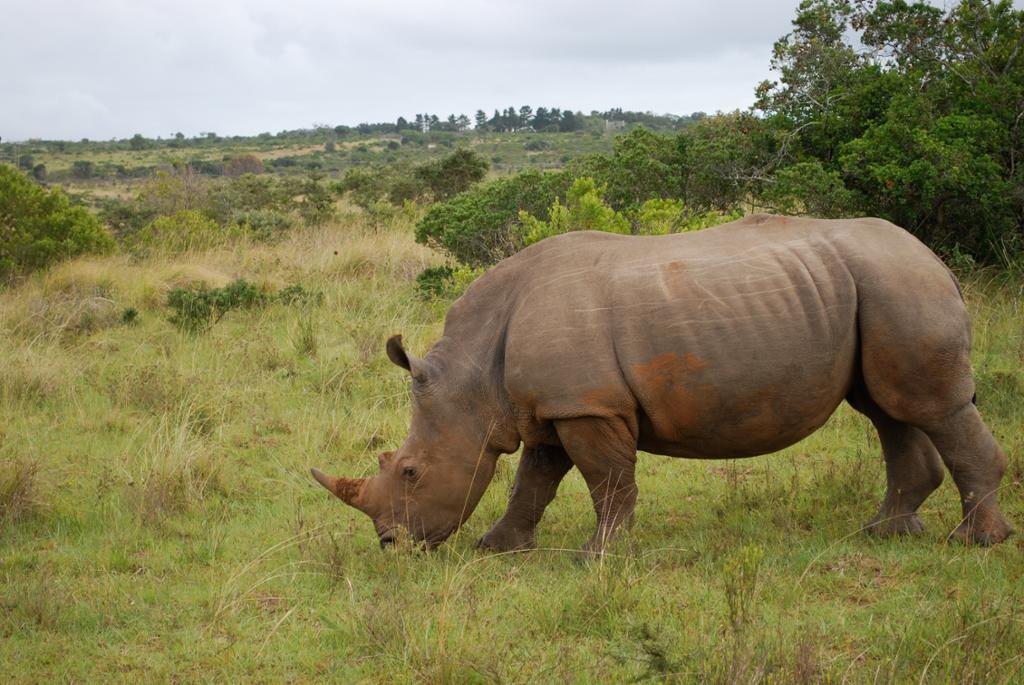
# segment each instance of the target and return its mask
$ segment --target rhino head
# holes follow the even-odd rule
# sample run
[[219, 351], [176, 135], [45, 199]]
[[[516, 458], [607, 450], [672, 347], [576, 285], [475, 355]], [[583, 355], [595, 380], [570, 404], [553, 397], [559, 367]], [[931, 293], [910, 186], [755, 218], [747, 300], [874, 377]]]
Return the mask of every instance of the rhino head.
[[386, 351], [391, 361], [409, 372], [412, 378], [412, 419], [409, 435], [398, 450], [379, 454], [379, 472], [372, 477], [356, 479], [326, 475], [315, 468], [310, 471], [318, 482], [347, 504], [365, 513], [372, 519], [382, 546], [394, 542], [397, 531], [402, 528], [428, 549], [442, 543], [470, 516], [493, 476], [499, 450], [488, 445], [491, 429], [471, 394], [461, 391], [467, 385], [459, 381], [460, 373], [430, 355], [424, 359], [415, 358], [403, 349], [401, 336], [394, 336], [387, 341]]

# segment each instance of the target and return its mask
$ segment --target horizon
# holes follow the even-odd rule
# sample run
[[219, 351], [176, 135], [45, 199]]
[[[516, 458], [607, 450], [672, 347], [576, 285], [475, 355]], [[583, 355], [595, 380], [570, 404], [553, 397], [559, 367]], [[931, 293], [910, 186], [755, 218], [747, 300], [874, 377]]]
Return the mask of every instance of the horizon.
[[[394, 124], [401, 118], [412, 126], [416, 113], [410, 116], [398, 115], [390, 119], [375, 121], [315, 123], [308, 126], [288, 127], [275, 131], [264, 131], [243, 133], [227, 131], [200, 131], [190, 134], [183, 131], [178, 131], [165, 135], [148, 136], [135, 131], [129, 134], [117, 135], [106, 138], [94, 138], [84, 137], [76, 139], [36, 137], [16, 140], [8, 139], [0, 134], [0, 145], [24, 145], [48, 142], [83, 143], [126, 142], [136, 135], [142, 135], [145, 139], [159, 141], [174, 140], [179, 132], [188, 140], [201, 140], [212, 134], [221, 139], [254, 138], [268, 134], [273, 137], [299, 133], [314, 133], [322, 129], [334, 130], [340, 127], [345, 127], [353, 131], [363, 125], [373, 126]], [[596, 110], [584, 111], [580, 109], [561, 108], [586, 117], [605, 115], [612, 110], [617, 109], [626, 114], [640, 114], [675, 120], [690, 119], [701, 115], [710, 116], [726, 113], [721, 110], [711, 112], [696, 110], [685, 114], [613, 107], [607, 110]], [[450, 113], [456, 116], [464, 114], [472, 121], [473, 117], [471, 112], [446, 112], [443, 117], [438, 113], [430, 112], [424, 114], [437, 114], [443, 122]], [[459, 133], [468, 133], [476, 131], [477, 127], [471, 124], [469, 128]], [[492, 116], [495, 109], [483, 110]], [[521, 132], [540, 132], [536, 131], [522, 129]], [[605, 118], [610, 122], [616, 119]]]

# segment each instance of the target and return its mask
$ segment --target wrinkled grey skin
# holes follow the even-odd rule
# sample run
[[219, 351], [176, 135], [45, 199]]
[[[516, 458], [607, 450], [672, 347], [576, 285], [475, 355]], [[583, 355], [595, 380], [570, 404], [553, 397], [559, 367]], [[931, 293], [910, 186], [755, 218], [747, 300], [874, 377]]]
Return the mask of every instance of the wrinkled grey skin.
[[957, 282], [931, 251], [902, 229], [877, 219], [829, 221], [758, 215], [696, 233], [644, 238], [581, 231], [547, 239], [503, 261], [473, 284], [449, 310], [443, 336], [422, 360], [407, 354], [397, 336], [388, 342], [389, 358], [412, 373], [413, 413], [409, 436], [397, 452], [382, 454], [380, 474], [364, 481], [314, 474], [327, 489], [371, 516], [383, 543], [401, 526], [429, 547], [443, 541], [469, 516], [492, 477], [498, 456], [524, 447], [507, 513], [481, 538], [479, 545], [501, 551], [534, 547], [535, 528], [565, 473], [576, 466], [589, 486], [597, 516], [597, 529], [583, 551], [599, 554], [620, 524], [631, 519], [637, 492], [634, 475], [637, 450], [688, 458], [748, 457], [773, 452], [797, 442], [821, 427], [844, 399], [867, 416], [878, 430], [886, 463], [889, 490], [869, 529], [881, 534], [919, 533], [918, 507], [941, 482], [945, 463], [960, 490], [964, 517], [954, 534], [967, 542], [996, 543], [1012, 532], [997, 506], [997, 490], [1007, 462], [973, 404], [969, 322]]

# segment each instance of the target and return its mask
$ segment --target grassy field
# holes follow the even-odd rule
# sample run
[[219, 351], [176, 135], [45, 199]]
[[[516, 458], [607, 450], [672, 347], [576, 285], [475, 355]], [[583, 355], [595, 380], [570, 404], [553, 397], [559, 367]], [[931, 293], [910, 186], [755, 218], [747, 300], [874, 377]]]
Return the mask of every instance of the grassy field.
[[[1024, 534], [989, 550], [945, 543], [960, 514], [951, 478], [922, 507], [927, 532], [917, 539], [879, 540], [860, 532], [881, 499], [885, 476], [878, 442], [868, 422], [845, 406], [813, 437], [779, 454], [741, 462], [688, 461], [641, 455], [637, 523], [600, 562], [577, 563], [573, 551], [590, 535], [594, 517], [581, 477], [570, 474], [541, 526], [538, 552], [506, 555], [478, 554], [472, 544], [503, 511], [517, 457], [503, 457], [496, 478], [474, 516], [459, 534], [433, 553], [379, 549], [368, 518], [327, 495], [308, 475], [310, 465], [352, 476], [373, 472], [378, 451], [400, 445], [408, 418], [406, 376], [383, 355], [386, 336], [400, 331], [413, 351], [422, 354], [439, 335], [446, 304], [418, 300], [413, 285], [416, 274], [441, 258], [414, 243], [407, 222], [374, 231], [354, 209], [326, 228], [299, 230], [284, 242], [138, 260], [122, 257], [78, 259], [0, 294], [0, 658], [5, 682], [612, 682], [1020, 682], [1024, 677]], [[1024, 527], [1024, 296], [1020, 283], [975, 274], [964, 281], [974, 320], [980, 409], [1011, 458], [1001, 501], [1009, 520]], [[233, 311], [203, 335], [188, 335], [169, 322], [163, 298], [171, 287], [196, 282], [221, 285], [240, 276], [272, 290], [297, 283], [324, 293], [321, 304]]]

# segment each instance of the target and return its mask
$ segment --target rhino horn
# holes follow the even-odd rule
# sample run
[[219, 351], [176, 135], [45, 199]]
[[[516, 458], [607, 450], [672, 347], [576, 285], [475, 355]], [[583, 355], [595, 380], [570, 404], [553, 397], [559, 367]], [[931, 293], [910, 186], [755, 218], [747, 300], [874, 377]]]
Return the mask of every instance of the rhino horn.
[[359, 501], [359, 496], [367, 479], [354, 479], [342, 477], [335, 477], [327, 475], [315, 468], [311, 468], [311, 474], [320, 484], [347, 504], [368, 514]]

